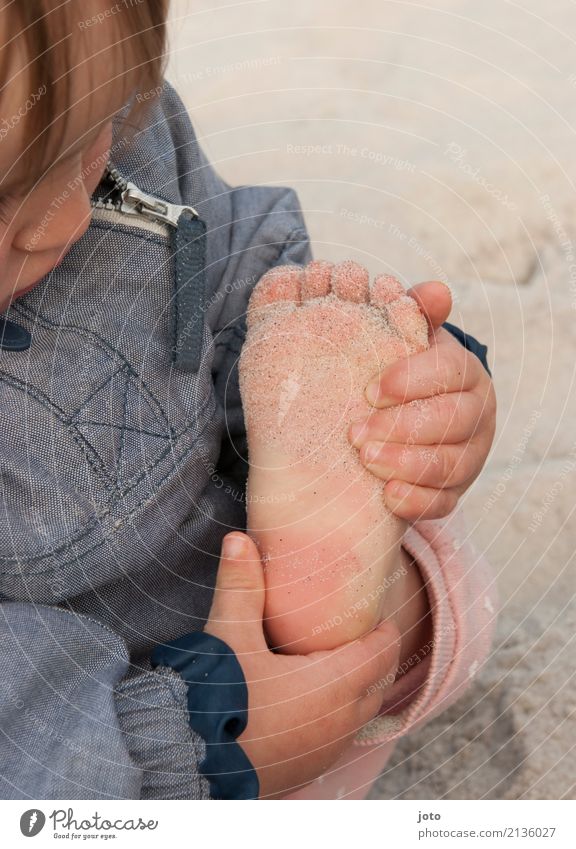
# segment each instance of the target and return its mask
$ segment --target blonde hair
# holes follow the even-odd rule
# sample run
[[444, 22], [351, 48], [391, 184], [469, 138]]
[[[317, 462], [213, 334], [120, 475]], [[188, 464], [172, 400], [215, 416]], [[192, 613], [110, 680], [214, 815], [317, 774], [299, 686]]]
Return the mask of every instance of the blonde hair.
[[[22, 122], [24, 137], [22, 163], [37, 176], [51, 164], [59, 153], [66, 130], [67, 117], [73, 107], [70, 71], [78, 61], [78, 41], [86, 30], [94, 31], [109, 18], [116, 29], [114, 42], [109, 48], [121, 54], [121, 65], [124, 69], [117, 83], [126, 103], [136, 89], [150, 93], [160, 91], [164, 71], [166, 47], [166, 22], [169, 0], [122, 0], [102, 8], [93, 16], [85, 17], [89, 4], [58, 0], [10, 0], [0, 8], [4, 33], [10, 34], [8, 43], [0, 48], [0, 93], [5, 87], [15, 50], [26, 56], [26, 72], [31, 94], [28, 100], [34, 105], [26, 113]], [[126, 126], [134, 128], [152, 98], [133, 97], [129, 111], [125, 118]], [[113, 62], [108, 52], [102, 61]], [[64, 116], [58, 122], [54, 122], [55, 116]]]

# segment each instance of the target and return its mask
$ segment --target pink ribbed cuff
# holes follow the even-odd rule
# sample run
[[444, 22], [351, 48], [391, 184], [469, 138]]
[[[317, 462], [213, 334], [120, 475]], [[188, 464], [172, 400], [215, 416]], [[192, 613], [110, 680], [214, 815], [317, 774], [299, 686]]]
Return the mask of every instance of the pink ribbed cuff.
[[359, 732], [355, 742], [364, 745], [393, 740], [428, 721], [455, 701], [472, 680], [489, 653], [497, 609], [497, 598], [492, 575], [486, 562], [463, 537], [465, 533], [459, 516], [456, 512], [444, 521], [422, 521], [408, 528], [402, 545], [417, 563], [427, 590], [432, 613], [433, 633], [428, 653], [395, 681], [388, 691], [379, 716]]

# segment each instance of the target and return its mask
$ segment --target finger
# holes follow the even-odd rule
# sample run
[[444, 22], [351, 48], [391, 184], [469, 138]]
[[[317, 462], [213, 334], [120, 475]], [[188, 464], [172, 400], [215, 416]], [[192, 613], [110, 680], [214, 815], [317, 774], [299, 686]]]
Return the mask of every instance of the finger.
[[439, 445], [423, 446], [416, 445], [412, 446], [393, 443], [369, 442], [362, 446], [359, 453], [360, 462], [377, 477], [386, 481], [395, 479], [414, 484], [442, 489], [464, 484], [474, 475], [478, 466], [478, 447], [470, 441], [456, 445], [443, 444]]
[[387, 483], [384, 488], [384, 500], [386, 505], [396, 516], [412, 523], [421, 520], [439, 519], [449, 515], [455, 508], [463, 489], [457, 487], [450, 489], [437, 489], [411, 485], [401, 481], [394, 480]]
[[243, 643], [249, 642], [265, 645], [265, 641], [262, 623], [265, 598], [265, 587], [263, 569], [258, 549], [249, 536], [239, 532], [233, 532], [224, 537], [212, 604], [205, 630], [225, 640], [227, 635], [241, 635]]
[[452, 297], [449, 288], [443, 283], [439, 281], [427, 281], [416, 285], [408, 290], [407, 294], [415, 299], [426, 316], [428, 321], [432, 328], [437, 328], [447, 320], [452, 308]]
[[[366, 635], [329, 652], [320, 652], [312, 654], [323, 661], [323, 674], [331, 678], [345, 678], [350, 694], [350, 702], [366, 697], [371, 686], [388, 679], [389, 673], [395, 673], [398, 665], [400, 648], [400, 634], [396, 625], [390, 621], [383, 621], [373, 630]], [[377, 688], [383, 698], [382, 686]]]
[[477, 393], [467, 392], [454, 392], [446, 394], [418, 400], [390, 408], [376, 411], [366, 418], [353, 422], [349, 429], [349, 438], [354, 447], [359, 448], [368, 441], [375, 441], [408, 444], [432, 445], [442, 443], [455, 444], [471, 439], [482, 421], [484, 403]]
[[[363, 725], [374, 717], [380, 708], [389, 688], [394, 684], [400, 659], [401, 643], [400, 632], [394, 622], [388, 621], [379, 624], [377, 628], [363, 638], [364, 649], [369, 655], [374, 654], [376, 663], [373, 668], [366, 668], [365, 673], [358, 683], [360, 689], [359, 706], [359, 715], [360, 725]], [[383, 653], [380, 647], [381, 633], [394, 637], [393, 641]]]
[[416, 400], [444, 394], [471, 390], [481, 380], [483, 368], [478, 358], [469, 352], [446, 331], [441, 329], [434, 332], [435, 343], [427, 350], [397, 361], [389, 366], [371, 380], [366, 388], [366, 396], [369, 402], [377, 408], [384, 408]]

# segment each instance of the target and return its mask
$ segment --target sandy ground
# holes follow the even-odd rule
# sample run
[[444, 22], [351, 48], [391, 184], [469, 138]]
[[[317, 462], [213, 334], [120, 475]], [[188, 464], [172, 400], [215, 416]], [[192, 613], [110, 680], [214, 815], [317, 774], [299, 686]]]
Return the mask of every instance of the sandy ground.
[[407, 283], [436, 278], [449, 282], [456, 300], [452, 320], [488, 344], [499, 401], [499, 425], [494, 449], [484, 474], [463, 500], [471, 535], [498, 573], [502, 611], [494, 657], [467, 697], [425, 729], [404, 741], [373, 792], [373, 798], [574, 798], [576, 794], [576, 704], [574, 636], [576, 628], [573, 509], [576, 490], [576, 393], [573, 388], [576, 344], [575, 150], [576, 104], [576, 6], [569, 0], [544, 4], [538, 0], [422, 0], [418, 3], [369, 0], [258, 0], [238, 3], [174, 0], [170, 78], [183, 97], [208, 156], [229, 183], [291, 184], [299, 193], [317, 257], [358, 259], [374, 273], [388, 271]]

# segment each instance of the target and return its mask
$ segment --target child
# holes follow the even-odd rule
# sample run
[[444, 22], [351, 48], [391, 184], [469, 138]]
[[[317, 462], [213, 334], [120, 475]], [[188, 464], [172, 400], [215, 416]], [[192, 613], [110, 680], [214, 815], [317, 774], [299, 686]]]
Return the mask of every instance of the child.
[[[457, 540], [451, 522], [419, 521], [405, 533], [400, 565], [403, 598], [382, 593], [390, 617], [363, 637], [301, 655], [268, 651], [262, 623], [265, 597], [263, 564], [245, 526], [246, 442], [236, 365], [245, 335], [244, 318], [250, 293], [269, 269], [310, 263], [310, 249], [297, 198], [290, 188], [227, 186], [208, 165], [176, 93], [161, 81], [165, 2], [105, 3], [61, 4], [37, 0], [2, 5], [2, 128], [0, 145], [1, 343], [2, 443], [0, 716], [4, 739], [0, 750], [0, 795], [4, 798], [267, 798], [295, 793], [363, 796], [381, 767], [393, 739], [454, 698], [487, 651], [492, 613], [487, 572]], [[369, 473], [387, 480], [383, 496], [396, 515], [410, 521], [445, 516], [482, 467], [493, 435], [493, 392], [481, 362], [445, 330], [436, 330], [429, 349], [396, 361], [380, 376], [370, 424], [349, 438], [382, 445]], [[436, 329], [448, 313], [434, 284], [415, 293]], [[417, 427], [415, 399], [427, 398], [439, 383], [446, 393], [428, 399], [434, 414]]]

